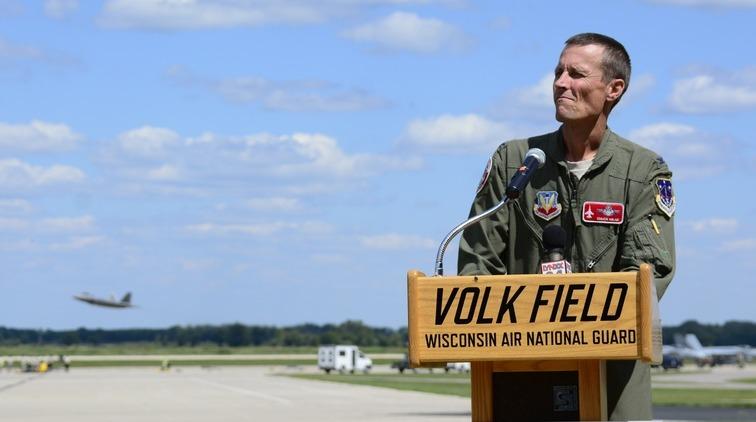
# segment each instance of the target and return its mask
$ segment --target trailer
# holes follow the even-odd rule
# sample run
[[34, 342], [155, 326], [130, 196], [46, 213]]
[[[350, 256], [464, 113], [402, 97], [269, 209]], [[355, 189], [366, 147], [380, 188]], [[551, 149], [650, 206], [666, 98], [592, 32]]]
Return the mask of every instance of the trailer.
[[357, 371], [368, 373], [372, 367], [372, 360], [359, 350], [358, 346], [352, 345], [324, 345], [319, 347], [318, 354], [318, 368], [325, 371], [328, 375], [332, 371], [355, 373]]

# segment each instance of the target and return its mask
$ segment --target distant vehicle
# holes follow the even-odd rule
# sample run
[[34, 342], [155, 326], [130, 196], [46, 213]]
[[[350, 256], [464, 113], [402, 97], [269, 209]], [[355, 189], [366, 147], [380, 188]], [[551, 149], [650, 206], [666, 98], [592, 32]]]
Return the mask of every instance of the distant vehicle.
[[665, 371], [671, 369], [678, 369], [683, 366], [683, 362], [682, 358], [674, 353], [664, 353], [662, 363], [658, 365], [652, 365], [655, 367], [662, 367]]
[[357, 371], [368, 373], [372, 367], [372, 360], [359, 350], [358, 346], [352, 345], [324, 345], [319, 347], [318, 354], [318, 368], [325, 371], [328, 375], [333, 370], [342, 373], [348, 372], [353, 373]]
[[93, 296], [86, 292], [79, 295], [75, 295], [74, 298], [81, 301], [94, 305], [99, 306], [117, 308], [126, 308], [133, 307], [131, 300], [131, 292], [126, 293], [120, 301], [116, 300], [112, 295], [109, 299], [100, 298]]
[[406, 370], [410, 369], [416, 372], [416, 370], [410, 367], [410, 366], [407, 354], [405, 353], [402, 359], [401, 360], [392, 362], [391, 367], [392, 369], [396, 369], [400, 372], [398, 373], [402, 373]]
[[445, 372], [456, 371], [460, 373], [469, 373], [471, 369], [470, 362], [448, 362], [445, 368]]
[[700, 367], [727, 364], [735, 364], [741, 367], [745, 366], [746, 362], [751, 360], [752, 352], [750, 345], [705, 346], [703, 346], [695, 334], [689, 333], [684, 335], [679, 334], [675, 335], [675, 345], [664, 345], [664, 353], [674, 354], [684, 359], [691, 359]]

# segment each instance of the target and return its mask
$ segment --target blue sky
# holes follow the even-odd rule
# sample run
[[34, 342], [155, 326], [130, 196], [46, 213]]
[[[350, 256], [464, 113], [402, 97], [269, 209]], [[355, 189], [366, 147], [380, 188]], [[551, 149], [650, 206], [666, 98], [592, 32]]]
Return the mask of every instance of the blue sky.
[[[754, 321], [756, 232], [752, 216], [756, 209], [749, 182], [756, 177], [756, 121], [756, 0], [674, 0], [558, 3], [542, 1], [390, 0], [163, 0], [85, 2], [73, 0], [29, 2], [0, 0], [0, 325], [30, 328], [141, 327], [234, 322], [281, 325], [361, 320], [368, 324], [393, 327], [406, 325], [406, 270], [416, 268], [431, 274], [438, 244], [466, 216], [485, 162], [500, 142], [556, 129], [550, 95], [552, 72], [565, 39], [578, 32], [601, 32], [619, 39], [629, 51], [634, 64], [630, 90], [609, 119], [613, 131], [659, 152], [672, 167], [677, 198], [678, 273], [660, 306], [665, 326], [692, 319], [715, 324], [734, 319]], [[96, 308], [71, 299], [83, 290], [103, 297], [131, 291], [138, 308], [123, 312]], [[445, 257], [446, 268], [455, 268], [456, 241]]]

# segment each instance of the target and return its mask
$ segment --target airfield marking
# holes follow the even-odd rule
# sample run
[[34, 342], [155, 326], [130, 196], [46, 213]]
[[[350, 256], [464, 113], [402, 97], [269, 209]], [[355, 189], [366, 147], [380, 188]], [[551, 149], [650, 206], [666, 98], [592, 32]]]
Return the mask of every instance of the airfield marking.
[[39, 374], [34, 376], [30, 376], [15, 382], [6, 385], [0, 386], [0, 392], [2, 392], [21, 385], [38, 378], [41, 374]]
[[223, 389], [241, 394], [255, 397], [275, 402], [289, 406], [293, 403], [290, 400], [271, 395], [260, 393], [255, 391], [237, 387], [230, 386], [225, 384], [198, 378], [189, 378], [193, 381], [200, 383], [217, 387]]

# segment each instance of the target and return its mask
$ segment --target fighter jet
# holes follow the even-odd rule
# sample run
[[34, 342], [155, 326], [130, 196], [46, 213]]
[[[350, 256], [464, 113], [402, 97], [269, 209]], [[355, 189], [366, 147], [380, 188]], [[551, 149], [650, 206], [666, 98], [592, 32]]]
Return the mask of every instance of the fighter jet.
[[663, 346], [664, 353], [674, 354], [682, 358], [686, 358], [694, 360], [698, 366], [702, 367], [707, 365], [712, 366], [733, 363], [742, 368], [755, 356], [749, 345], [707, 346], [703, 346], [695, 334], [689, 333], [684, 335], [680, 334], [675, 334], [675, 345]]
[[75, 295], [74, 298], [81, 301], [94, 305], [106, 307], [119, 308], [129, 308], [134, 306], [131, 303], [131, 293], [129, 292], [125, 294], [123, 298], [119, 301], [115, 299], [112, 295], [109, 299], [98, 298], [91, 295], [85, 292], [79, 295]]

